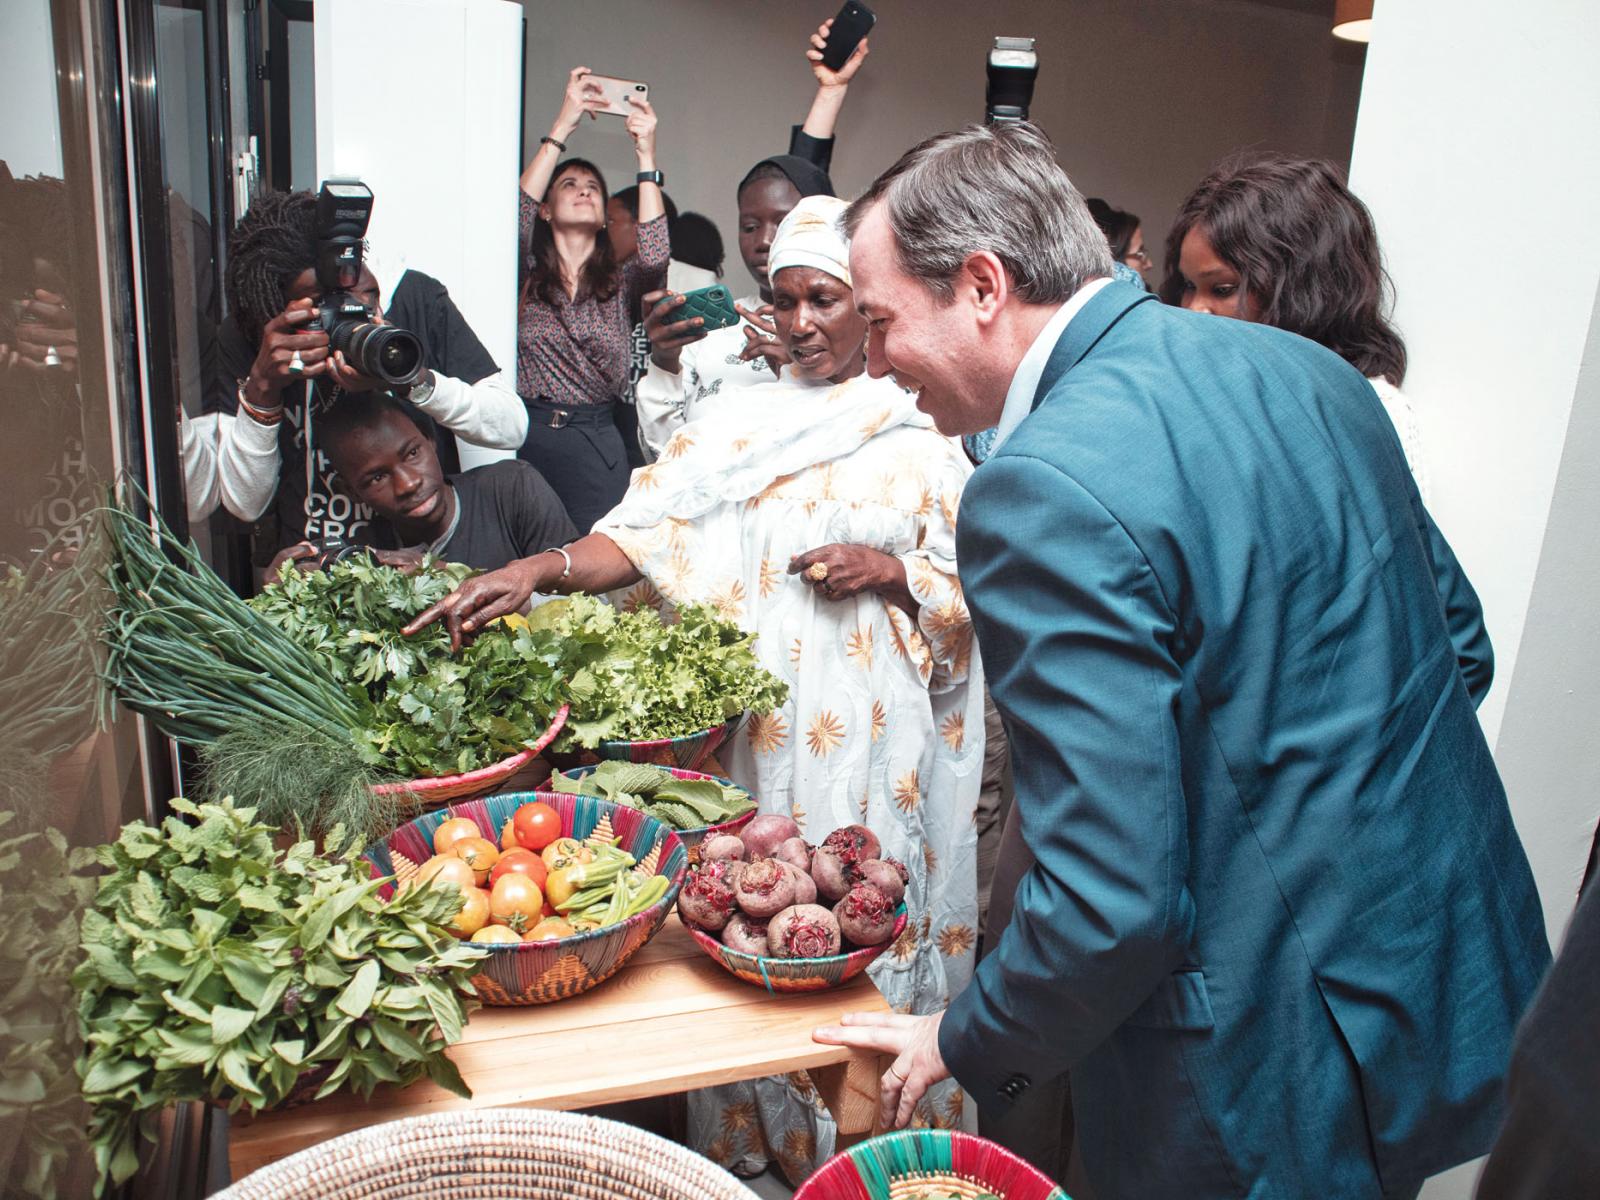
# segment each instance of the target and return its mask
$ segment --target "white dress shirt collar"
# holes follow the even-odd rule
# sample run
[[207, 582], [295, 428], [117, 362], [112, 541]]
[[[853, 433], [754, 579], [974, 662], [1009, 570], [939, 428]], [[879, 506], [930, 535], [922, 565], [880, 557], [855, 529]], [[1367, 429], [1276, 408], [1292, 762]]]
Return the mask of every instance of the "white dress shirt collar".
[[1087, 283], [1058, 308], [1037, 336], [1019, 364], [1009, 387], [990, 454], [997, 452], [1009, 436], [1031, 412], [1035, 395], [1044, 371], [1057, 343], [1070, 322], [1101, 289], [1112, 281], [1103, 277]]

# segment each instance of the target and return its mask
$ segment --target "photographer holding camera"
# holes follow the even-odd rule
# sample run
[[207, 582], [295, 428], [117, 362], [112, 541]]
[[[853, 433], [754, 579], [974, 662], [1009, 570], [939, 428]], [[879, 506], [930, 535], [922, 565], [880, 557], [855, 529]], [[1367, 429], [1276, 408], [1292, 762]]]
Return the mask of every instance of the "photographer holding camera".
[[276, 499], [274, 517], [257, 525], [257, 562], [300, 540], [371, 542], [373, 511], [343, 487], [316, 441], [316, 421], [342, 394], [382, 388], [405, 401], [432, 438], [447, 471], [459, 469], [454, 435], [474, 445], [514, 450], [526, 436], [526, 412], [511, 385], [451, 300], [444, 284], [418, 271], [402, 270], [387, 293], [360, 251], [371, 194], [362, 186], [329, 182], [320, 197], [308, 191], [267, 193], [258, 198], [233, 232], [225, 281], [230, 315], [220, 327], [220, 375], [209, 388], [206, 410], [234, 417], [235, 453], [219, 458], [224, 503], [240, 519], [256, 521]]

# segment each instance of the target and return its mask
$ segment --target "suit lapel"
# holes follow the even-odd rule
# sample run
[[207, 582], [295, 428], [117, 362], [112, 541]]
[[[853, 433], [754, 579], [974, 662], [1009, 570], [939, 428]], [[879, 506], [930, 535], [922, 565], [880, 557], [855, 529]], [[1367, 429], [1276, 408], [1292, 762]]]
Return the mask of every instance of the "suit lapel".
[[1035, 409], [1063, 375], [1079, 363], [1117, 322], [1139, 304], [1157, 301], [1155, 296], [1127, 284], [1112, 283], [1099, 291], [1070, 321], [1055, 347], [1041, 376], [1031, 408]]

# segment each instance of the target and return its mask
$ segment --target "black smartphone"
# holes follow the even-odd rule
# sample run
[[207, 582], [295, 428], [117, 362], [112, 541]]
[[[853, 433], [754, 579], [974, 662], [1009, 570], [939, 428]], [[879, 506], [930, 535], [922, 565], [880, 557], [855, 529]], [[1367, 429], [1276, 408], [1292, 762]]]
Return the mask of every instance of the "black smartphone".
[[837, 71], [842, 68], [861, 41], [867, 36], [875, 24], [876, 16], [868, 7], [857, 0], [847, 0], [833, 21], [823, 51], [822, 64], [832, 71]]

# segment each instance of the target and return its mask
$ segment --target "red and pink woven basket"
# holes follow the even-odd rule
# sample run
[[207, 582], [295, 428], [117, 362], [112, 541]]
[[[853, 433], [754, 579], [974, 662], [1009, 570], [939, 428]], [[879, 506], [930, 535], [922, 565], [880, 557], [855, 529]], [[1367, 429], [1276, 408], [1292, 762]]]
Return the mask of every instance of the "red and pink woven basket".
[[599, 758], [674, 767], [691, 771], [697, 770], [707, 758], [736, 734], [749, 714], [745, 712], [721, 724], [699, 732], [674, 738], [628, 741], [602, 741], [596, 751]]
[[959, 1131], [918, 1129], [898, 1131], [872, 1138], [831, 1158], [794, 1193], [794, 1200], [908, 1200], [912, 1197], [939, 1196], [968, 1200], [988, 1194], [1007, 1200], [1070, 1200], [1063, 1190], [1035, 1167], [991, 1141]]
[[857, 977], [900, 937], [908, 922], [907, 908], [902, 901], [897, 910], [896, 919], [890, 938], [881, 944], [826, 957], [788, 959], [753, 955], [728, 947], [712, 935], [685, 924], [686, 928], [703, 951], [732, 975], [755, 986], [765, 987], [771, 993], [812, 992], [839, 987]]
[[434, 806], [487, 794], [505, 783], [543, 751], [561, 733], [570, 709], [564, 704], [552, 717], [548, 727], [531, 746], [500, 761], [467, 773], [377, 785], [370, 789], [375, 795], [412, 794], [425, 805]]
[[[756, 816], [758, 809], [753, 807], [750, 811], [723, 823], [687, 829], [676, 830], [677, 836], [689, 852], [691, 866], [699, 861], [698, 848], [705, 839], [724, 834], [736, 834]], [[729, 787], [739, 787], [730, 780], [717, 776], [680, 768], [664, 768], [676, 779], [714, 781]], [[591, 773], [596, 769], [595, 765], [574, 768], [563, 773], [569, 778], [581, 778]]]

